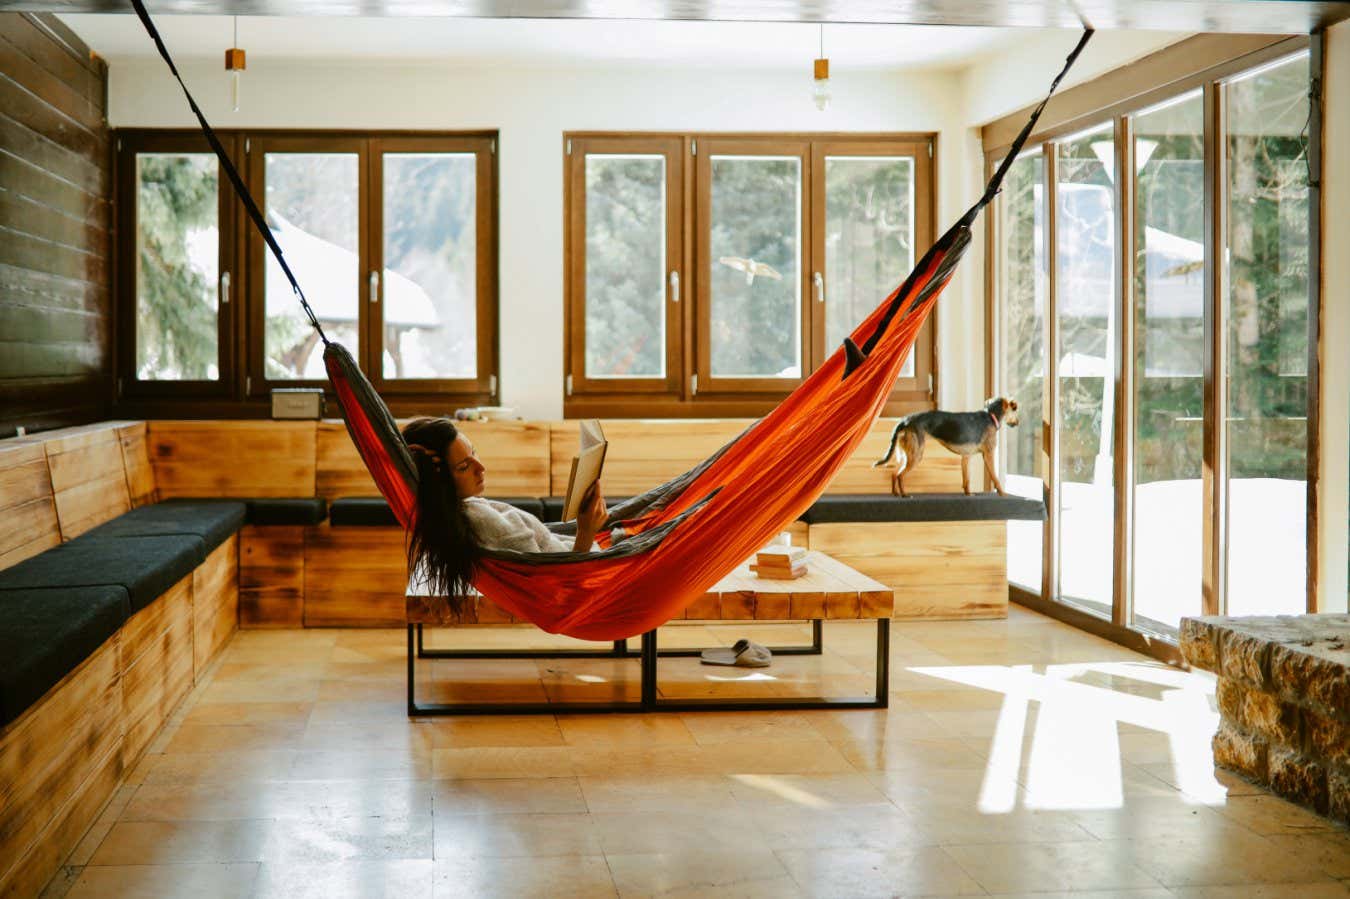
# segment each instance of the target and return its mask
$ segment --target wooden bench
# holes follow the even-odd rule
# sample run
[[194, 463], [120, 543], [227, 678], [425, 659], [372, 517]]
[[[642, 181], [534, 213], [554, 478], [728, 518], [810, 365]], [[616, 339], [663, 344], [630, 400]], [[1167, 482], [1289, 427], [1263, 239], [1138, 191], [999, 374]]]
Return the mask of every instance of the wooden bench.
[[[841, 698], [827, 697], [699, 698], [661, 699], [658, 694], [658, 658], [698, 656], [701, 649], [658, 649], [656, 629], [642, 634], [640, 650], [629, 649], [627, 640], [615, 641], [610, 649], [427, 649], [423, 642], [423, 628], [524, 623], [479, 593], [466, 598], [469, 609], [456, 617], [446, 597], [431, 594], [415, 583], [409, 584], [406, 594], [407, 656], [407, 704], [409, 716], [471, 714], [548, 714], [614, 712], [884, 708], [888, 705], [889, 626], [895, 598], [892, 589], [819, 552], [808, 552], [808, 575], [794, 580], [760, 579], [744, 563], [686, 608], [681, 621], [727, 622], [812, 620], [814, 641], [808, 646], [773, 647], [775, 655], [819, 654], [823, 651], [822, 620], [874, 620], [876, 624], [876, 684], [874, 696]], [[639, 659], [641, 698], [635, 701], [556, 703], [418, 703], [416, 696], [416, 659], [517, 659], [568, 658]]]

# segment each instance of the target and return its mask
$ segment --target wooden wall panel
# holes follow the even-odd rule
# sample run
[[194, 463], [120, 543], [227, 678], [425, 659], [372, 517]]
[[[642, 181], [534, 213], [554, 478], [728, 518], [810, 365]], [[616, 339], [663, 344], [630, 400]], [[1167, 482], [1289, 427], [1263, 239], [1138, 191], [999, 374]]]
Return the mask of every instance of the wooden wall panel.
[[191, 688], [193, 680], [193, 578], [190, 574], [145, 608], [135, 613], [123, 626], [121, 633], [121, 658], [125, 735], [122, 747], [123, 766], [128, 770], [136, 764], [156, 733]]
[[135, 508], [156, 502], [158, 500], [154, 471], [148, 455], [147, 427], [145, 422], [133, 422], [116, 428], [122, 450], [123, 462], [131, 506]]
[[0, 436], [12, 433], [17, 425], [34, 432], [106, 416], [112, 398], [111, 191], [109, 132], [105, 117], [106, 66], [52, 15], [0, 12], [0, 224], [5, 236], [0, 242]]
[[234, 535], [209, 554], [207, 558], [193, 573], [192, 601], [193, 619], [193, 677], [198, 678], [238, 627], [238, 535]]
[[68, 540], [131, 509], [118, 428], [123, 422], [105, 422], [97, 424], [63, 429], [43, 436], [62, 539]]
[[325, 525], [306, 528], [304, 578], [305, 583], [304, 626], [401, 626], [405, 621], [405, 597], [407, 574], [404, 534], [400, 527], [332, 527]]
[[[36, 895], [92, 819], [92, 812], [67, 827], [72, 808], [102, 805], [121, 773], [119, 750], [123, 728], [118, 637], [114, 636], [53, 688], [41, 700], [0, 733], [0, 879], [0, 893], [7, 895]], [[109, 754], [116, 758], [107, 771]]]
[[[476, 452], [487, 468], [488, 493], [492, 496], [546, 496], [549, 490], [549, 422], [456, 422], [457, 426], [473, 444]], [[317, 438], [317, 495], [330, 499], [345, 496], [376, 496], [378, 492], [341, 421], [319, 422]]]
[[41, 441], [27, 439], [0, 441], [0, 570], [57, 545], [61, 542], [60, 533], [45, 451]]
[[825, 553], [894, 589], [894, 612], [895, 618], [1006, 618], [1008, 597], [1006, 567], [1006, 521], [963, 521], [866, 524], [814, 524], [810, 530], [811, 548]]
[[239, 627], [244, 628], [275, 627], [303, 627], [304, 621], [305, 526], [247, 526], [239, 533]]
[[152, 421], [148, 423], [149, 452], [160, 497], [315, 497], [316, 422], [254, 421]]
[[[601, 424], [609, 443], [602, 482], [608, 496], [627, 496], [641, 493], [694, 467], [750, 426], [752, 419], [668, 420], [605, 420]], [[857, 450], [828, 486], [827, 493], [890, 493], [890, 468], [872, 469], [872, 463], [884, 454], [895, 419], [878, 419]], [[909, 492], [958, 492], [962, 489], [958, 457], [932, 441], [927, 442], [924, 459], [905, 479]], [[578, 443], [576, 422], [560, 421], [551, 423], [550, 456], [550, 495], [564, 495], [570, 468]]]

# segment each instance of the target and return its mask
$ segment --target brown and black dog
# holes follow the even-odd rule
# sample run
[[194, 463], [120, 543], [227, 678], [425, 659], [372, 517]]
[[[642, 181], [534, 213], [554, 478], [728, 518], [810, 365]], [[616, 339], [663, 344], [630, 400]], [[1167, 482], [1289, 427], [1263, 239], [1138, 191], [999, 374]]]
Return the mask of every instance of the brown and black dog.
[[1002, 425], [1015, 426], [1019, 424], [1017, 401], [1004, 397], [987, 400], [983, 411], [954, 413], [935, 410], [910, 415], [898, 421], [892, 433], [888, 452], [872, 466], [879, 467], [893, 459], [898, 445], [906, 460], [892, 475], [892, 494], [908, 496], [903, 486], [903, 476], [922, 460], [926, 438], [930, 436], [961, 458], [963, 492], [970, 494], [968, 459], [977, 453], [982, 455], [986, 469], [998, 493], [1006, 494], [996, 474], [993, 456], [999, 430]]

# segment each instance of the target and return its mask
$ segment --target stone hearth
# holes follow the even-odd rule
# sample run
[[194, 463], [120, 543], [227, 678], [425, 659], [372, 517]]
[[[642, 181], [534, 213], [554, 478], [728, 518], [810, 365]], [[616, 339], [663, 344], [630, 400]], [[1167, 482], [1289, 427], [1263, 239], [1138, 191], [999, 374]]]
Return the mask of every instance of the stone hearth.
[[1269, 617], [1207, 617], [1182, 620], [1181, 651], [1189, 664], [1218, 674], [1217, 699], [1222, 722], [1212, 744], [1216, 763], [1336, 820], [1350, 824], [1350, 615], [1306, 615]]

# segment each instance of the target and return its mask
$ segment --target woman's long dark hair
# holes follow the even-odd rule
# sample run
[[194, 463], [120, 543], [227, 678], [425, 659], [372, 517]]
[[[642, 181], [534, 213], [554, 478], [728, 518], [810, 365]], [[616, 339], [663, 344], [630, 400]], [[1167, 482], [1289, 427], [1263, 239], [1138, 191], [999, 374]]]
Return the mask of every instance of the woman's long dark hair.
[[482, 552], [463, 509], [462, 499], [458, 494], [452, 472], [449, 448], [459, 433], [449, 418], [419, 418], [408, 423], [401, 432], [411, 451], [418, 473], [418, 490], [415, 520], [409, 533], [408, 552], [409, 572], [416, 572], [434, 594], [450, 597], [451, 608], [461, 618], [466, 604], [460, 597], [470, 595], [472, 579]]

